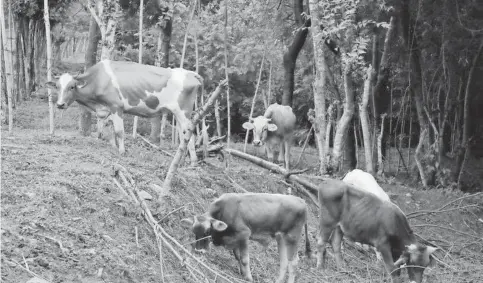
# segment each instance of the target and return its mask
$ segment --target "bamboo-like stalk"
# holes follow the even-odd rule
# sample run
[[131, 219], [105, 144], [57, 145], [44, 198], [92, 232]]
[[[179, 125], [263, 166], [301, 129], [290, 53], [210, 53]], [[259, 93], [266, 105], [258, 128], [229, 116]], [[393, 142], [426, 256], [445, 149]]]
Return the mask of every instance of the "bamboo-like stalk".
[[11, 54], [7, 52], [7, 34], [5, 24], [5, 17], [4, 13], [3, 0], [0, 0], [0, 16], [2, 36], [2, 42], [4, 54], [4, 59], [3, 63], [5, 64], [5, 70], [6, 88], [7, 94], [8, 116], [8, 131], [10, 135], [13, 131], [13, 112], [12, 90], [13, 81], [11, 76], [12, 72], [12, 67], [9, 63]]
[[[50, 28], [49, 11], [48, 0], [44, 0], [44, 17], [46, 34], [46, 38], [47, 48], [46, 46], [47, 54], [47, 81], [52, 81], [52, 56], [51, 51], [52, 53], [51, 40]], [[50, 135], [54, 135], [54, 111], [52, 98], [52, 94], [50, 88], [48, 88], [49, 115], [50, 129]]]
[[[139, 15], [139, 44], [138, 57], [138, 61], [141, 65], [142, 63], [142, 54], [143, 50], [142, 46], [143, 40], [142, 38], [143, 34], [143, 0], [140, 0]], [[136, 138], [137, 132], [137, 126], [139, 117], [138, 116], [134, 116], [133, 126], [132, 133], [133, 138]]]
[[[252, 102], [249, 118], [250, 121], [253, 117], [253, 115], [256, 99], [257, 95], [261, 79], [262, 72], [265, 59], [265, 52], [264, 52], [261, 63], [259, 73], [258, 79], [254, 95]], [[244, 152], [246, 152], [246, 149], [248, 140], [249, 130], [246, 130], [245, 140], [244, 145]]]
[[[227, 53], [228, 53], [227, 49], [228, 34], [227, 36], [228, 14], [228, 0], [225, 0], [225, 13], [224, 34], [224, 49], [225, 71], [225, 76], [228, 84], [229, 84], [228, 69], [228, 57]], [[230, 98], [230, 94], [229, 87], [226, 88], [227, 98], [227, 135], [226, 133], [227, 139], [227, 148], [230, 148], [231, 138], [231, 115]]]

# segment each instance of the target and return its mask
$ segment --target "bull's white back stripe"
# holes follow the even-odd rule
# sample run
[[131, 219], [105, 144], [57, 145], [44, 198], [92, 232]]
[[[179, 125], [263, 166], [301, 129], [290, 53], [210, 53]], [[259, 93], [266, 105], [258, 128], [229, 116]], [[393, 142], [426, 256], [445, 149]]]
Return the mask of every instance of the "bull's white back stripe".
[[109, 76], [114, 87], [118, 90], [119, 96], [119, 97], [122, 101], [123, 97], [122, 92], [121, 92], [119, 83], [118, 82], [117, 78], [114, 73], [110, 65], [110, 60], [102, 60], [103, 65], [106, 72]]

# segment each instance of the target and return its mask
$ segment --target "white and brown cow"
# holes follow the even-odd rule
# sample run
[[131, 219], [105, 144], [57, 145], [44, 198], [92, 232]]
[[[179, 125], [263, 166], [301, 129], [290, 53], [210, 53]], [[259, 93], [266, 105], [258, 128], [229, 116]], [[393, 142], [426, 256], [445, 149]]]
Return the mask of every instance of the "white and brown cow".
[[[103, 60], [86, 70], [84, 74], [73, 76], [67, 73], [61, 75], [57, 83], [51, 82], [46, 83], [50, 87], [59, 88], [57, 103], [58, 108], [65, 109], [75, 101], [96, 112], [101, 116], [107, 116], [104, 110], [109, 109], [108, 114], [113, 123], [115, 135], [120, 153], [124, 153], [124, 138], [123, 113], [149, 118], [162, 115], [165, 111], [171, 111], [176, 118], [180, 127], [180, 138], [184, 138], [183, 134], [187, 133], [191, 122], [190, 120], [197, 92], [203, 81], [197, 73], [179, 68], [170, 69], [130, 62]], [[192, 160], [196, 160], [192, 138], [188, 146]]]
[[268, 159], [272, 162], [274, 158], [274, 150], [277, 145], [279, 145], [279, 151], [278, 162], [285, 162], [285, 166], [288, 171], [289, 168], [290, 148], [296, 123], [296, 117], [290, 106], [280, 105], [276, 103], [269, 106], [266, 110], [263, 116], [258, 116], [243, 124], [243, 128], [247, 130], [253, 130], [253, 145], [258, 146], [265, 145]]
[[424, 269], [435, 260], [430, 256], [437, 248], [420, 244], [409, 225], [405, 215], [394, 203], [382, 200], [375, 195], [359, 189], [342, 181], [328, 179], [319, 184], [318, 193], [320, 205], [320, 232], [317, 244], [318, 249], [317, 266], [325, 268], [326, 245], [331, 237], [337, 267], [342, 267], [341, 247], [342, 237], [346, 236], [349, 240], [374, 246], [382, 255], [387, 270], [391, 275], [394, 282], [400, 282], [400, 267], [405, 264], [407, 269], [410, 280], [418, 283], [422, 282]]
[[276, 282], [283, 282], [288, 268], [288, 282], [292, 283], [295, 279], [295, 269], [298, 261], [297, 246], [302, 235], [302, 229], [305, 224], [306, 240], [306, 253], [310, 258], [310, 244], [308, 240], [306, 221], [307, 215], [307, 205], [303, 199], [290, 195], [255, 193], [227, 193], [212, 202], [207, 212], [198, 216], [182, 219], [182, 225], [191, 228], [197, 240], [194, 245], [196, 249], [208, 249], [211, 236], [214, 246], [223, 246], [227, 249], [232, 250], [239, 263], [240, 272], [248, 282], [253, 280], [250, 269], [249, 260], [248, 243], [249, 239], [257, 241], [266, 247], [269, 243], [271, 238], [276, 238], [280, 257], [280, 269], [278, 278]]

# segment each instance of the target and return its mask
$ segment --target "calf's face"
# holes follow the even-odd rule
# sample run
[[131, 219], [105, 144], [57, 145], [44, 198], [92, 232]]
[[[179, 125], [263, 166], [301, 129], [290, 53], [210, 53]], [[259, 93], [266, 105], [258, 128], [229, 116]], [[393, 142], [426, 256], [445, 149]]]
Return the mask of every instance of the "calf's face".
[[406, 250], [394, 264], [395, 266], [400, 267], [405, 264], [407, 265], [406, 270], [407, 268], [408, 275], [411, 282], [421, 283], [422, 281], [424, 271], [426, 267], [434, 265], [434, 260], [431, 256], [433, 252], [437, 250], [437, 248], [432, 247], [419, 244], [412, 244], [408, 246], [407, 245]]
[[246, 122], [241, 126], [245, 129], [248, 130], [253, 130], [253, 144], [256, 146], [260, 146], [264, 144], [266, 140], [268, 131], [275, 131], [277, 130], [277, 126], [275, 124], [271, 123], [270, 124], [271, 118], [267, 118], [263, 116], [259, 116], [257, 117], [250, 120], [252, 121]]
[[207, 215], [201, 215], [183, 219], [182, 218], [181, 223], [183, 227], [190, 228], [195, 235], [196, 242], [195, 240], [194, 246], [196, 250], [207, 250], [209, 246], [211, 236], [214, 231], [221, 232], [225, 231], [228, 227], [226, 223], [222, 221], [217, 220]]

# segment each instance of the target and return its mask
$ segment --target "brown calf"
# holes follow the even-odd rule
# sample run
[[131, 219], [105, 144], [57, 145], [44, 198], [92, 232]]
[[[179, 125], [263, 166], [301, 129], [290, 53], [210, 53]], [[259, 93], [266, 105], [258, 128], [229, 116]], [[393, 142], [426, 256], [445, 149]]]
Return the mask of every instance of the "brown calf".
[[259, 242], [267, 248], [270, 238], [276, 238], [280, 257], [280, 270], [277, 282], [283, 282], [288, 268], [289, 275], [288, 282], [292, 283], [295, 279], [295, 269], [298, 261], [297, 246], [302, 234], [302, 229], [305, 223], [306, 235], [306, 254], [310, 257], [310, 245], [308, 240], [306, 223], [307, 209], [305, 201], [295, 196], [276, 194], [250, 193], [243, 194], [229, 193], [221, 196], [210, 205], [208, 211], [201, 215], [184, 219], [182, 221], [183, 226], [191, 228], [196, 238], [195, 249], [208, 249], [210, 236], [215, 246], [223, 246], [227, 249], [232, 250], [239, 263], [240, 272], [248, 282], [253, 280], [249, 265], [248, 240], [251, 239]]
[[317, 266], [325, 268], [325, 245], [332, 236], [332, 244], [338, 268], [343, 264], [340, 250], [342, 238], [344, 235], [350, 240], [373, 246], [381, 253], [387, 270], [391, 275], [394, 282], [400, 282], [400, 268], [403, 264], [407, 264], [409, 279], [418, 283], [422, 281], [424, 269], [433, 262], [431, 254], [437, 249], [418, 243], [403, 212], [393, 203], [381, 200], [373, 194], [358, 189], [344, 182], [337, 180], [326, 180], [319, 185], [318, 194], [320, 205], [320, 233], [317, 244], [318, 249]]

